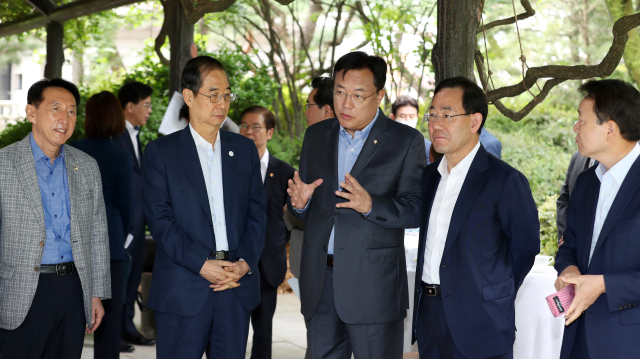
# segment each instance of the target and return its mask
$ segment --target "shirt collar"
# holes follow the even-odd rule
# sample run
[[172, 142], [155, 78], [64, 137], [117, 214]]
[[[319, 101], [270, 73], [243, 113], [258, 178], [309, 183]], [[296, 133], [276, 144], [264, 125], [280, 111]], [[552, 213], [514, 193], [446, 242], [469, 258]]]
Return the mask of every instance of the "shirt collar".
[[[193, 125], [189, 124], [190, 131], [193, 138], [195, 142], [196, 147], [203, 145], [211, 147], [211, 144], [207, 141], [199, 134], [197, 132], [192, 126]], [[215, 142], [216, 144], [215, 148], [218, 148], [217, 144], [220, 142], [220, 131], [218, 131]]]
[[[354, 139], [359, 136], [361, 137], [364, 142], [367, 138], [370, 132], [378, 117], [379, 117], [380, 109], [378, 109], [375, 116], [371, 122], [364, 128], [362, 130], [356, 131], [354, 136], [353, 139]], [[340, 126], [340, 133], [343, 137], [344, 136], [350, 140], [352, 140], [351, 136], [341, 124]]]
[[[467, 173], [480, 147], [480, 141], [474, 147], [471, 152], [460, 161], [451, 171], [452, 173], [456, 172], [456, 173], [460, 172], [461, 173]], [[443, 156], [442, 160], [438, 166], [438, 170], [443, 177], [449, 175], [447, 161], [446, 156]]]
[[265, 164], [266, 167], [268, 167], [269, 161], [269, 152], [267, 148], [265, 151], [265, 152], [260, 160], [260, 162]]
[[631, 167], [640, 155], [640, 146], [637, 142], [633, 149], [622, 159], [607, 171], [602, 163], [599, 164], [596, 170], [596, 174], [602, 183], [603, 176], [609, 172], [618, 185], [621, 185]]
[[139, 129], [137, 129], [127, 120], [125, 120], [125, 126], [128, 132], [133, 134], [136, 135], [139, 133]]
[[[44, 157], [48, 159], [44, 161], [46, 162], [50, 161], [49, 160], [47, 155], [45, 155], [35, 140], [32, 133], [29, 134], [30, 138], [30, 143], [34, 159], [36, 162], [42, 159]], [[61, 145], [60, 153], [58, 157], [54, 160], [54, 162], [58, 160], [60, 158], [64, 158], [65, 154], [64, 149], [64, 145]]]

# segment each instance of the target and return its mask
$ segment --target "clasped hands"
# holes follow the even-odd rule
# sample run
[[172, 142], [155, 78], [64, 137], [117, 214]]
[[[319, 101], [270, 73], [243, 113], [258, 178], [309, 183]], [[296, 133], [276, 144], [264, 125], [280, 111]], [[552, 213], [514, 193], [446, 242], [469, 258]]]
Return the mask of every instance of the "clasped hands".
[[200, 275], [212, 284], [209, 287], [213, 289], [213, 291], [222, 291], [240, 286], [238, 282], [250, 269], [248, 265], [245, 261], [240, 261], [234, 262], [219, 260], [210, 260], [212, 259], [206, 261], [200, 271]]
[[571, 305], [565, 314], [565, 325], [567, 326], [580, 317], [598, 298], [602, 294], [606, 292], [604, 277], [603, 275], [581, 275], [580, 271], [574, 264], [566, 268], [558, 277], [555, 283], [555, 288], [559, 291], [563, 289], [568, 285], [574, 285], [575, 292], [575, 296]]
[[[372, 208], [372, 199], [370, 195], [359, 183], [355, 178], [348, 173], [345, 174], [345, 182], [340, 182], [340, 187], [346, 191], [335, 191], [336, 195], [350, 201], [336, 204], [336, 208], [349, 208], [363, 214], [369, 213]], [[300, 179], [298, 171], [295, 171], [293, 181], [291, 178], [288, 182], [289, 187], [287, 192], [291, 199], [292, 206], [296, 209], [303, 209], [313, 194], [314, 190], [323, 183], [323, 179], [318, 179], [310, 184], [306, 184]]]

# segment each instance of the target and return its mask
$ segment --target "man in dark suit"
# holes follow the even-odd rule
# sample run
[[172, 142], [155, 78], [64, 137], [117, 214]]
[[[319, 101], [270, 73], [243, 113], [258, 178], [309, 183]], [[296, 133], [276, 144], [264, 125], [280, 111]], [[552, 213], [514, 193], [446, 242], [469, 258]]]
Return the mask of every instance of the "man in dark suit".
[[421, 201], [421, 173], [427, 163], [423, 137], [418, 131], [388, 119], [378, 107], [383, 99], [387, 65], [382, 58], [361, 52], [353, 52], [340, 57], [334, 68], [334, 106], [337, 118], [320, 122], [308, 128], [305, 134], [300, 161], [300, 170], [289, 183], [290, 209], [293, 214], [307, 220], [302, 251], [300, 286], [303, 315], [308, 322], [308, 343], [312, 358], [351, 358], [352, 351], [356, 359], [369, 358], [397, 359], [402, 357], [403, 323], [408, 305], [407, 277], [404, 250], [404, 228], [417, 228]]
[[140, 144], [139, 135], [141, 126], [145, 125], [152, 111], [151, 102], [152, 89], [147, 85], [137, 82], [126, 82], [118, 92], [118, 98], [125, 114], [125, 124], [126, 130], [121, 134], [113, 138], [114, 143], [128, 151], [132, 156], [134, 164], [133, 187], [133, 226], [131, 234], [133, 238], [126, 249], [130, 257], [130, 273], [127, 285], [122, 334], [123, 341], [137, 345], [155, 345], [155, 340], [143, 337], [136, 328], [133, 322], [133, 318], [135, 314], [135, 304], [138, 297], [138, 290], [141, 280], [145, 249], [145, 229], [146, 225], [142, 205], [142, 174], [141, 170], [142, 156], [142, 148]]
[[306, 109], [304, 113], [308, 127], [314, 124], [327, 119], [335, 117], [333, 103], [333, 91], [334, 83], [333, 78], [321, 76], [313, 79], [311, 84], [312, 90], [307, 97]]
[[260, 273], [261, 304], [251, 312], [251, 321], [253, 329], [253, 344], [251, 354], [251, 359], [271, 358], [272, 346], [272, 322], [276, 307], [278, 286], [284, 281], [287, 269], [287, 262], [286, 245], [288, 237], [283, 215], [287, 200], [288, 180], [293, 178], [294, 168], [270, 154], [267, 148], [267, 143], [273, 136], [275, 129], [276, 119], [274, 114], [266, 108], [261, 106], [250, 106], [241, 113], [240, 134], [254, 141], [260, 157], [261, 178], [264, 184], [267, 203], [267, 222], [265, 244], [258, 266]]
[[640, 358], [640, 254], [640, 158], [640, 121], [637, 116], [637, 110], [640, 106], [640, 93], [631, 85], [619, 80], [589, 81], [581, 86], [580, 90], [585, 96], [578, 108], [579, 118], [574, 127], [579, 152], [582, 156], [596, 159], [600, 164], [582, 172], [577, 179], [570, 201], [567, 214], [567, 228], [564, 234], [564, 243], [559, 249], [555, 263], [559, 276], [556, 282], [556, 289], [560, 290], [569, 285], [574, 285], [575, 297], [565, 314], [565, 329], [560, 358], [565, 359], [609, 358], [613, 359]]
[[266, 203], [260, 168], [260, 159], [255, 144], [245, 137], [226, 131], [220, 131], [220, 126], [228, 114], [230, 102], [235, 100], [223, 64], [210, 56], [198, 56], [188, 61], [183, 70], [181, 84], [185, 101], [190, 109], [190, 124], [185, 129], [153, 141], [147, 145], [143, 164], [144, 188], [144, 209], [151, 233], [157, 244], [153, 277], [148, 305], [154, 310], [157, 329], [157, 358], [201, 359], [209, 341], [209, 358], [244, 358], [251, 312], [260, 302], [260, 277], [258, 262], [264, 246], [266, 221]]
[[575, 152], [571, 158], [563, 185], [562, 184], [560, 195], [556, 201], [557, 207], [557, 215], [556, 219], [558, 235], [557, 236], [560, 246], [563, 242], [563, 234], [566, 229], [566, 216], [571, 194], [574, 188], [578, 175], [598, 162], [594, 159], [582, 156], [579, 152]]
[[517, 291], [533, 264], [540, 247], [538, 214], [527, 179], [518, 171], [487, 152], [479, 141], [479, 134], [486, 120], [488, 105], [484, 92], [474, 82], [462, 77], [442, 80], [436, 87], [427, 118], [431, 138], [436, 151], [445, 155], [442, 159], [428, 166], [424, 173], [424, 191], [416, 281], [414, 297], [413, 342], [417, 338], [420, 358], [436, 359], [449, 358], [512, 358], [515, 335], [515, 316], [514, 303]]

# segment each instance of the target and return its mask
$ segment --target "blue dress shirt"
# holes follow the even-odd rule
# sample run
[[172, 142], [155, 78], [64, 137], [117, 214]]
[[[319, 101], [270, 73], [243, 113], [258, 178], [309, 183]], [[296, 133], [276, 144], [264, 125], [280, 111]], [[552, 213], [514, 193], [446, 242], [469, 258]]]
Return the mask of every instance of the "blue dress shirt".
[[70, 201], [65, 159], [64, 145], [61, 146], [60, 154], [54, 161], [52, 166], [50, 157], [45, 155], [33, 138], [33, 134], [30, 134], [30, 140], [39, 185], [46, 229], [46, 239], [41, 264], [52, 264], [72, 262], [73, 258], [70, 236]]

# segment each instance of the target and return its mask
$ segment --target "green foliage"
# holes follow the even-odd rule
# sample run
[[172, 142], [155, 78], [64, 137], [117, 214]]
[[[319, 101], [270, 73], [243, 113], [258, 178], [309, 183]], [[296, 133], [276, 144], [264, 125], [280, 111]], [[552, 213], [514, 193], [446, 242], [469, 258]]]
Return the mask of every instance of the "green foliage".
[[300, 156], [303, 139], [303, 134], [297, 137], [291, 138], [286, 134], [277, 131], [272, 138], [267, 144], [267, 147], [271, 155], [272, 155], [289, 164], [296, 169], [299, 169]]
[[542, 205], [538, 206], [538, 212], [540, 224], [540, 232], [541, 250], [540, 254], [545, 255], [555, 256], [558, 248], [557, 239], [556, 212], [556, 202], [557, 196], [547, 196], [543, 202]]
[[19, 121], [15, 124], [8, 124], [4, 130], [0, 134], [0, 148], [2, 148], [20, 140], [24, 139], [31, 131], [32, 127], [31, 123], [26, 119]]

